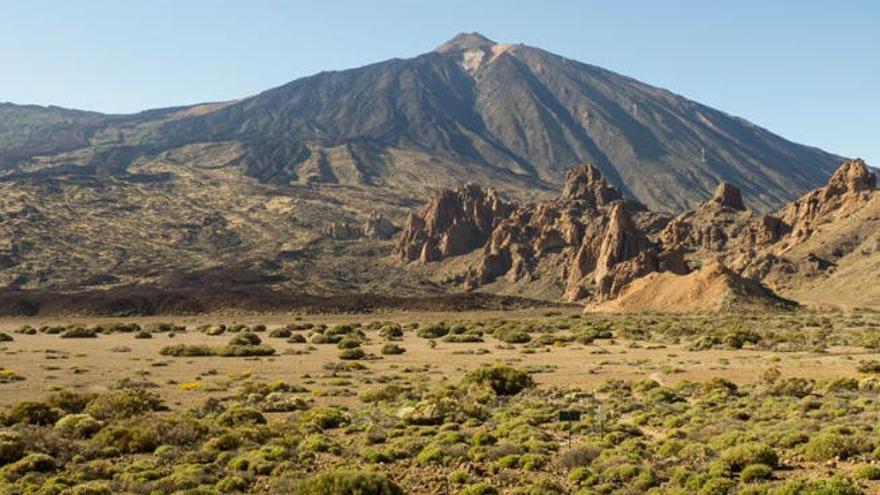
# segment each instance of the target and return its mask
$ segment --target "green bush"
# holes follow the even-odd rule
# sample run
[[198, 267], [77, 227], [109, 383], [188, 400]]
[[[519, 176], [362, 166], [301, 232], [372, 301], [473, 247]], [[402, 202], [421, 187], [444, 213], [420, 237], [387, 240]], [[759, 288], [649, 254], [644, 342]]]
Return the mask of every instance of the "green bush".
[[283, 327], [277, 328], [272, 330], [268, 335], [269, 338], [290, 338], [292, 335], [292, 331], [288, 328]]
[[215, 352], [209, 346], [203, 345], [193, 345], [177, 344], [179, 345], [166, 346], [160, 349], [160, 355], [176, 357], [202, 357], [215, 355]]
[[307, 478], [295, 486], [292, 495], [404, 495], [403, 490], [385, 476], [377, 473], [344, 471], [340, 470], [336, 472], [321, 474]]
[[350, 337], [345, 337], [336, 344], [339, 349], [353, 349], [361, 346], [360, 340]]
[[498, 495], [498, 490], [491, 485], [484, 483], [476, 483], [478, 484], [471, 485], [461, 490], [458, 495]]
[[228, 345], [214, 350], [215, 355], [222, 357], [250, 357], [271, 356], [275, 354], [275, 349], [270, 346], [264, 345]]
[[253, 346], [260, 345], [262, 341], [259, 336], [251, 332], [247, 331], [238, 333], [232, 337], [228, 343], [228, 346]]
[[427, 339], [435, 339], [440, 338], [446, 336], [449, 332], [449, 328], [443, 324], [433, 324], [418, 329], [415, 334], [419, 337]]
[[359, 360], [365, 358], [366, 354], [364, 350], [358, 347], [357, 348], [343, 349], [339, 354], [339, 359], [344, 360]]
[[15, 423], [20, 423], [36, 425], [52, 425], [59, 419], [59, 410], [45, 403], [36, 401], [22, 401], [13, 406], [7, 415], [8, 419]]
[[50, 472], [56, 469], [56, 462], [54, 458], [48, 455], [40, 453], [32, 453], [5, 467], [4, 470], [7, 475], [16, 478], [33, 473], [45, 473]]
[[740, 476], [740, 481], [747, 483], [769, 479], [773, 473], [773, 468], [765, 464], [751, 464], [742, 469]]
[[14, 340], [13, 337], [3, 332], [0, 332], [0, 342], [9, 342]]
[[503, 342], [510, 344], [526, 343], [530, 341], [531, 339], [530, 335], [526, 332], [521, 330], [506, 328], [498, 329], [492, 334], [495, 338]]
[[864, 465], [860, 466], [853, 471], [853, 478], [861, 480], [880, 480], [880, 467], [873, 465]]
[[128, 454], [147, 453], [151, 452], [159, 446], [159, 437], [155, 429], [143, 424], [134, 423], [113, 425], [103, 429], [96, 435], [91, 440], [93, 446], [99, 449], [114, 449], [118, 452]]
[[81, 327], [71, 327], [62, 332], [60, 336], [62, 338], [97, 338], [97, 330], [93, 328]]
[[64, 436], [74, 438], [88, 438], [101, 430], [104, 424], [88, 414], [81, 414], [70, 414], [58, 420], [55, 424], [55, 430]]
[[77, 485], [69, 489], [62, 492], [62, 495], [115, 495], [110, 485], [107, 481], [90, 481], [85, 483]]
[[314, 424], [322, 429], [330, 429], [337, 428], [348, 421], [347, 417], [343, 412], [338, 409], [330, 407], [322, 407], [306, 411], [299, 419], [304, 423]]
[[135, 339], [149, 339], [153, 338], [153, 334], [149, 331], [145, 330], [142, 330], [137, 332], [134, 336]]
[[12, 431], [0, 431], [0, 466], [16, 461], [24, 455], [25, 449], [25, 444], [20, 434]]
[[851, 441], [846, 437], [837, 433], [822, 433], [811, 438], [804, 447], [803, 455], [807, 460], [820, 462], [839, 458], [844, 459], [850, 456], [853, 452], [853, 446]]
[[778, 457], [774, 449], [764, 443], [754, 442], [750, 442], [734, 446], [722, 452], [720, 458], [732, 471], [740, 471], [749, 465], [758, 464], [763, 464], [775, 468], [778, 464]]
[[154, 393], [141, 388], [132, 388], [113, 391], [99, 395], [90, 401], [85, 409], [86, 413], [99, 420], [118, 419], [124, 419], [152, 411], [163, 411], [167, 409], [161, 397]]
[[217, 417], [216, 422], [218, 425], [226, 427], [237, 427], [243, 425], [251, 425], [266, 424], [267, 421], [264, 415], [255, 409], [244, 407], [234, 407], [225, 411]]
[[787, 482], [771, 492], [774, 495], [864, 495], [864, 492], [854, 483], [850, 479], [839, 477], [822, 480], [795, 480]]
[[473, 384], [482, 387], [486, 387], [492, 390], [496, 395], [515, 395], [523, 390], [534, 386], [534, 382], [530, 375], [524, 371], [500, 364], [496, 364], [489, 366], [482, 366], [466, 374], [464, 380], [464, 384]]
[[384, 355], [399, 355], [405, 353], [405, 349], [397, 344], [389, 343], [382, 346], [381, 353]]

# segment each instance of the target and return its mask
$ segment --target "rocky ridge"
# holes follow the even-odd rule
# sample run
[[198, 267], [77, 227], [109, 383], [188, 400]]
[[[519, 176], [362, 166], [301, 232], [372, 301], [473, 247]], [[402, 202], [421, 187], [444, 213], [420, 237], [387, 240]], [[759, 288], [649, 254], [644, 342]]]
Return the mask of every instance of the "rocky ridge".
[[[472, 290], [502, 278], [510, 282], [529, 281], [550, 277], [563, 289], [560, 297], [570, 301], [606, 302], [626, 293], [631, 300], [645, 300], [645, 291], [656, 290], [676, 277], [686, 277], [708, 287], [716, 283], [727, 288], [713, 291], [729, 305], [732, 300], [752, 301], [776, 297], [764, 284], [776, 285], [802, 271], [804, 266], [829, 270], [835, 265], [811, 253], [793, 259], [785, 254], [826, 225], [831, 224], [872, 202], [876, 194], [876, 177], [861, 159], [843, 163], [825, 186], [810, 192], [774, 214], [757, 214], [746, 208], [738, 187], [722, 181], [711, 198], [692, 210], [673, 217], [648, 211], [642, 204], [624, 199], [620, 191], [608, 184], [598, 169], [588, 164], [569, 171], [562, 193], [556, 200], [524, 205], [507, 204], [492, 194], [494, 208], [464, 209], [463, 204], [484, 205], [489, 194], [472, 185], [459, 190], [442, 192], [418, 213], [412, 213], [394, 252], [403, 260], [440, 261], [471, 252], [477, 252], [465, 273], [456, 279]], [[627, 287], [650, 274], [661, 274], [652, 277], [663, 283], [652, 284], [641, 283], [637, 298]], [[682, 294], [666, 294], [669, 300], [687, 300]], [[483, 211], [479, 227], [473, 220], [475, 211]]]

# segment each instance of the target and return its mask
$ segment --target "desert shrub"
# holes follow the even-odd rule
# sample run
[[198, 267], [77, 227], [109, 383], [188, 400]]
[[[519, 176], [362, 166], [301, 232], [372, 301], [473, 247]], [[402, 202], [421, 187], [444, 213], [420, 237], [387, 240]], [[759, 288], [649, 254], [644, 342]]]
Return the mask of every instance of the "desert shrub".
[[866, 480], [880, 480], [880, 467], [873, 465], [863, 465], [855, 469], [852, 474], [855, 479]]
[[273, 347], [265, 345], [228, 345], [213, 350], [215, 355], [222, 357], [250, 357], [271, 356], [275, 354], [275, 350]]
[[361, 343], [359, 340], [351, 337], [345, 337], [336, 344], [339, 349], [352, 349], [360, 347]]
[[812, 380], [801, 378], [790, 378], [776, 381], [768, 388], [768, 393], [775, 396], [788, 396], [800, 398], [805, 397], [811, 393], [815, 384]]
[[106, 481], [89, 481], [75, 486], [74, 486], [62, 492], [62, 495], [114, 495], [114, 492], [111, 488], [110, 484]]
[[344, 360], [359, 360], [365, 358], [366, 354], [364, 350], [358, 347], [356, 348], [344, 349], [338, 354], [339, 359]]
[[464, 488], [457, 495], [498, 495], [498, 490], [491, 485], [484, 483], [476, 483], [478, 484], [471, 485]]
[[147, 425], [139, 423], [128, 423], [108, 426], [96, 434], [91, 440], [92, 446], [98, 449], [112, 449], [120, 453], [131, 454], [152, 452], [159, 444], [159, 436], [155, 429]]
[[756, 464], [763, 464], [775, 468], [778, 463], [778, 457], [774, 449], [764, 443], [754, 442], [750, 442], [731, 447], [721, 453], [720, 458], [732, 471], [740, 471], [749, 465]]
[[389, 340], [402, 338], [405, 335], [401, 326], [396, 324], [392, 324], [383, 326], [379, 331], [378, 335], [382, 338]]
[[54, 458], [48, 455], [40, 453], [32, 453], [6, 466], [4, 469], [6, 475], [11, 477], [16, 478], [32, 473], [45, 473], [50, 472], [56, 469], [56, 462]]
[[153, 334], [149, 331], [145, 330], [142, 330], [137, 332], [134, 336], [135, 339], [149, 339], [153, 338]]
[[245, 492], [248, 487], [248, 482], [244, 479], [238, 476], [230, 475], [218, 481], [215, 485], [215, 489], [221, 493], [226, 494], [226, 493]]
[[528, 343], [531, 339], [530, 335], [526, 332], [521, 330], [510, 328], [501, 328], [494, 331], [492, 336], [501, 341], [509, 344]]
[[343, 337], [340, 335], [328, 335], [320, 333], [316, 333], [309, 338], [309, 343], [318, 345], [325, 344], [335, 344], [342, 340]]
[[478, 335], [470, 334], [457, 334], [453, 335], [451, 334], [446, 336], [441, 339], [445, 342], [450, 343], [479, 343], [484, 341], [483, 338]]
[[844, 459], [854, 453], [852, 442], [846, 437], [840, 434], [827, 432], [829, 433], [822, 433], [811, 438], [804, 446], [803, 454], [806, 459], [812, 461], [825, 461], [837, 458]]
[[347, 417], [341, 410], [331, 407], [321, 407], [307, 411], [299, 418], [302, 423], [312, 424], [323, 429], [332, 429], [337, 428], [348, 421]]
[[293, 334], [285, 341], [288, 343], [306, 343], [307, 341], [305, 337], [301, 334]]
[[804, 444], [809, 441], [809, 437], [806, 433], [798, 431], [792, 431], [784, 434], [777, 442], [778, 446], [784, 448], [792, 448], [798, 445]]
[[7, 419], [13, 423], [20, 423], [36, 425], [52, 425], [58, 420], [59, 414], [59, 410], [44, 402], [32, 401], [21, 401], [13, 406], [7, 414]]
[[232, 337], [228, 343], [228, 346], [253, 346], [260, 345], [262, 341], [259, 336], [251, 332], [247, 331], [238, 333]]
[[211, 356], [215, 354], [211, 347], [203, 345], [193, 345], [177, 344], [179, 345], [166, 346], [160, 349], [160, 355], [175, 357], [200, 357]]
[[853, 392], [858, 390], [859, 386], [858, 380], [854, 378], [837, 378], [828, 381], [824, 385], [825, 390], [829, 392]]
[[0, 466], [16, 461], [24, 455], [25, 448], [25, 444], [20, 434], [12, 431], [0, 431]]
[[482, 366], [466, 374], [463, 382], [467, 384], [471, 384], [491, 389], [496, 395], [514, 395], [527, 388], [534, 387], [534, 382], [530, 375], [524, 371], [500, 364], [496, 364], [489, 366]]
[[99, 395], [90, 401], [85, 409], [86, 413], [99, 420], [118, 419], [124, 419], [152, 411], [162, 411], [167, 409], [161, 397], [154, 393], [141, 388], [130, 388], [109, 392]]
[[9, 342], [14, 340], [13, 337], [3, 332], [0, 332], [0, 342]]
[[849, 479], [840, 477], [835, 477], [830, 479], [820, 480], [797, 480], [789, 481], [772, 491], [772, 495], [863, 495], [865, 492]]
[[382, 346], [381, 353], [384, 355], [399, 355], [405, 353], [406, 349], [397, 344], [389, 343]]
[[735, 487], [737, 483], [730, 479], [722, 477], [715, 477], [707, 480], [698, 491], [698, 495], [729, 495]]
[[3, 368], [0, 368], [0, 384], [6, 383], [10, 383], [18, 381], [22, 381], [26, 379], [15, 372], [15, 371]]
[[230, 408], [219, 415], [216, 419], [216, 423], [221, 426], [228, 427], [236, 427], [244, 425], [253, 425], [266, 424], [267, 420], [263, 414], [256, 410], [251, 408], [238, 406]]
[[742, 469], [740, 476], [740, 481], [747, 483], [769, 479], [773, 473], [773, 468], [764, 464], [751, 464]]
[[564, 467], [570, 469], [577, 467], [583, 467], [588, 466], [598, 457], [601, 452], [601, 449], [592, 445], [575, 446], [567, 450], [562, 453], [560, 459], [560, 464]]
[[88, 438], [101, 430], [104, 424], [90, 415], [82, 414], [70, 414], [58, 420], [55, 424], [55, 430], [64, 436], [74, 438]]
[[292, 495], [403, 495], [404, 491], [392, 481], [381, 474], [370, 472], [357, 472], [340, 470], [333, 472], [316, 475], [305, 479], [294, 487]]
[[71, 327], [62, 332], [60, 336], [62, 338], [93, 338], [97, 337], [97, 332], [95, 328], [81, 327], [77, 326], [75, 327]]
[[289, 328], [285, 327], [277, 328], [269, 332], [268, 337], [271, 338], [289, 338], [292, 336], [292, 332]]
[[868, 361], [860, 361], [856, 369], [862, 373], [880, 373], [880, 361], [876, 360], [870, 360]]
[[438, 323], [419, 328], [416, 332], [417, 336], [421, 338], [431, 339], [435, 339], [440, 338], [445, 336], [449, 333], [449, 329], [446, 325]]

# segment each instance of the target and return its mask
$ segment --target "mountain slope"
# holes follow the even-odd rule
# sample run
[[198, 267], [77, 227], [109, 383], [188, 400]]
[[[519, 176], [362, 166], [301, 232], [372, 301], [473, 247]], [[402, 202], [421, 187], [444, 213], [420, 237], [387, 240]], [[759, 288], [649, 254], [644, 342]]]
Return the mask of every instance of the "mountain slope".
[[[235, 142], [241, 152], [226, 163], [261, 181], [277, 183], [345, 183], [409, 190], [436, 188], [436, 179], [504, 181], [516, 192], [547, 191], [561, 186], [566, 170], [579, 163], [593, 163], [624, 193], [659, 211], [680, 211], [695, 205], [721, 180], [740, 184], [750, 205], [763, 210], [772, 209], [825, 181], [841, 159], [817, 149], [792, 143], [745, 121], [615, 73], [523, 45], [497, 44], [475, 33], [459, 35], [432, 52], [409, 59], [395, 59], [355, 69], [316, 74], [242, 100], [221, 104], [152, 111], [134, 116], [105, 116], [71, 112], [65, 129], [43, 122], [36, 136], [58, 143], [29, 147], [14, 125], [0, 126], [0, 171], [30, 166], [27, 158], [80, 148], [85, 151], [71, 163], [96, 161], [118, 171], [146, 156], [196, 143]], [[59, 156], [51, 164], [73, 159]]]

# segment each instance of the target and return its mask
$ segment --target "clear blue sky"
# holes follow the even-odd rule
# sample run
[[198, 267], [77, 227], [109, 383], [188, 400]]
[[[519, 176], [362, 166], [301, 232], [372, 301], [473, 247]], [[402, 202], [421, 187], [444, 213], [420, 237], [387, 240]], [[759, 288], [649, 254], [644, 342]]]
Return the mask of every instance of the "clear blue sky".
[[427, 2], [371, 0], [351, 1], [92, 0], [76, 1], [8, 0], [0, 5], [0, 101], [47, 104], [117, 113], [246, 96], [322, 70], [350, 68], [393, 57], [409, 57], [428, 51], [460, 31], [478, 31], [499, 42], [521, 42], [620, 72], [750, 120], [788, 138], [849, 156], [863, 156], [875, 167], [880, 165], [880, 2], [873, 0], [654, 1], [546, 1], [444, 0]]

